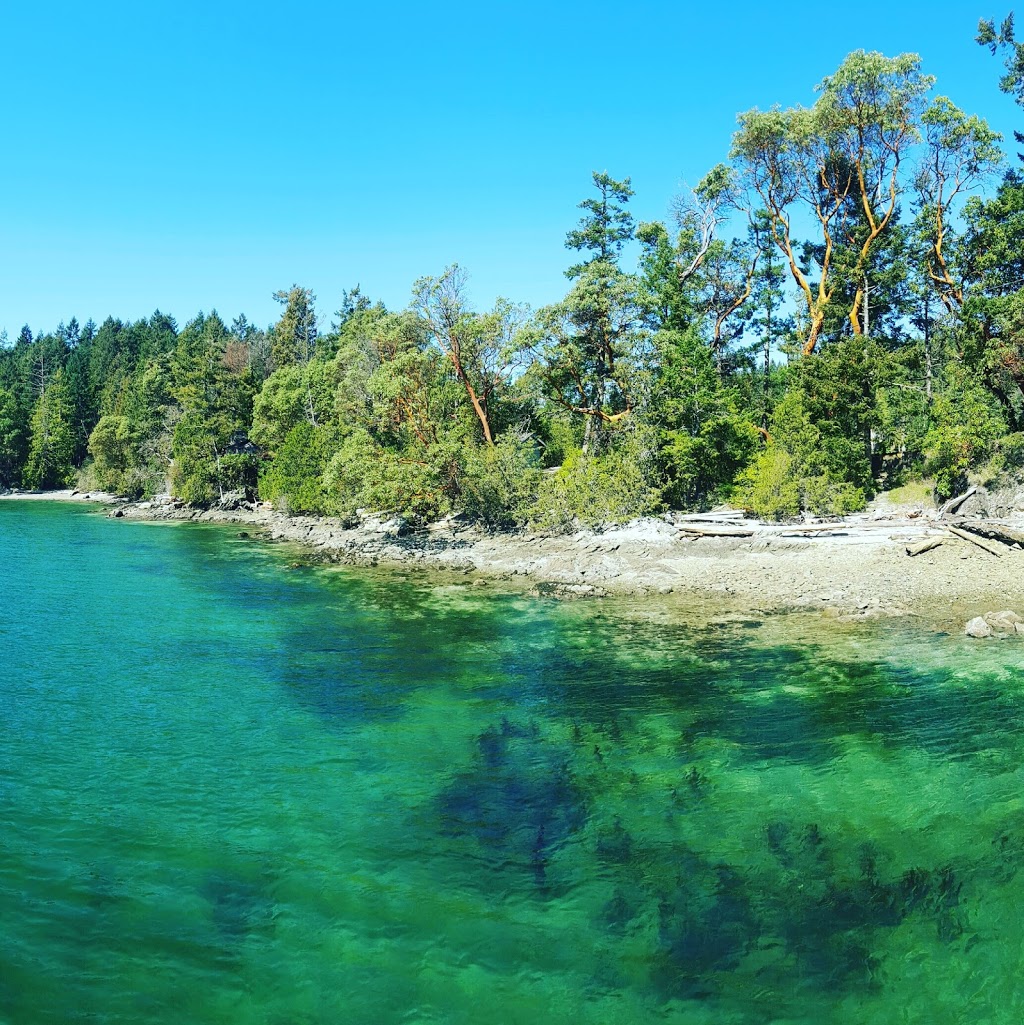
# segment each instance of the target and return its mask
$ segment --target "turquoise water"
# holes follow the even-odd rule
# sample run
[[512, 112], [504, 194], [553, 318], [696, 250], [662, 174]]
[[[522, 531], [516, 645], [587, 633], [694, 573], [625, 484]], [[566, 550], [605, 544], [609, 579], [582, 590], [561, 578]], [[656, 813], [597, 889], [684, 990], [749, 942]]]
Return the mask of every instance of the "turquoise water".
[[827, 633], [788, 619], [687, 627], [653, 602], [559, 604], [423, 579], [292, 567], [283, 551], [240, 539], [224, 528], [114, 522], [78, 505], [0, 502], [0, 1021], [7, 1023], [489, 1023], [1018, 1023], [1024, 1013], [1024, 739], [1024, 645], [975, 644], [905, 625]]

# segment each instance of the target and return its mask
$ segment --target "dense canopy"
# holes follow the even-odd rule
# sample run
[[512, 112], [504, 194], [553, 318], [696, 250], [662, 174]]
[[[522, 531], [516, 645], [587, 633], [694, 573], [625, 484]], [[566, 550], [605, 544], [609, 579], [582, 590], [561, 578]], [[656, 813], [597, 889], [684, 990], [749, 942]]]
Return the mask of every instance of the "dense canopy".
[[[503, 298], [487, 311], [471, 308], [464, 269], [453, 265], [414, 282], [408, 308], [390, 310], [353, 288], [328, 324], [311, 290], [296, 284], [277, 293], [281, 318], [267, 328], [202, 312], [182, 327], [158, 311], [143, 321], [71, 322], [35, 336], [27, 327], [0, 346], [0, 487], [99, 487], [137, 498], [167, 492], [199, 506], [240, 490], [293, 512], [355, 516], [359, 510], [385, 511], [423, 522], [457, 511], [490, 526], [566, 529], [657, 511], [732, 501], [768, 517], [841, 513], [862, 507], [875, 491], [925, 477], [939, 497], [957, 492], [972, 470], [996, 474], [1024, 463], [1024, 177], [1002, 157], [999, 137], [982, 118], [937, 95], [917, 56], [857, 52], [821, 82], [812, 107], [753, 109], [740, 114], [731, 152], [689, 193], [676, 198], [670, 221], [634, 223], [631, 181], [596, 172], [566, 238], [568, 286], [563, 300], [537, 310]], [[982, 22], [977, 40], [1008, 57], [1002, 88], [1020, 99], [1020, 51], [1010, 18], [1000, 27]]]

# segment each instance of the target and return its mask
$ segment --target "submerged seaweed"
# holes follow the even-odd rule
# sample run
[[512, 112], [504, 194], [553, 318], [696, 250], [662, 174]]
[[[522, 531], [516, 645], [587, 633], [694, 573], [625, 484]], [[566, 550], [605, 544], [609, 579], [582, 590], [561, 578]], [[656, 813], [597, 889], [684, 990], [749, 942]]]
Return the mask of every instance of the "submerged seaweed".
[[452, 837], [471, 837], [503, 864], [510, 862], [530, 869], [539, 883], [545, 881], [549, 854], [581, 827], [586, 818], [585, 798], [568, 765], [567, 753], [549, 745], [533, 722], [524, 726], [503, 719], [500, 725], [488, 727], [476, 739], [476, 755], [472, 768], [457, 775], [441, 793], [437, 802], [442, 832]]

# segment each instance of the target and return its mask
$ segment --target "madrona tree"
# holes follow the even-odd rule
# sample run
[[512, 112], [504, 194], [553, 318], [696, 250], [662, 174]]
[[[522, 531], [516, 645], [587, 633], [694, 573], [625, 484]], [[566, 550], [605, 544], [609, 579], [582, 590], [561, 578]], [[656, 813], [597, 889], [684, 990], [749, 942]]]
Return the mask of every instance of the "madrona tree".
[[[865, 305], [871, 285], [869, 278], [873, 257], [899, 225], [901, 213], [917, 198], [923, 211], [934, 281], [943, 296], [949, 297], [953, 286], [944, 259], [943, 241], [951, 205], [979, 184], [997, 156], [996, 137], [980, 119], [965, 117], [948, 99], [927, 100], [934, 80], [921, 72], [919, 56], [907, 53], [893, 58], [857, 50], [818, 85], [819, 99], [809, 108], [751, 110], [741, 114], [731, 156], [750, 205], [767, 211], [771, 240], [784, 258], [802, 301], [805, 356], [816, 351], [832, 304], [841, 301], [851, 334], [865, 334]], [[813, 270], [802, 261], [799, 237], [807, 223], [813, 227]]]

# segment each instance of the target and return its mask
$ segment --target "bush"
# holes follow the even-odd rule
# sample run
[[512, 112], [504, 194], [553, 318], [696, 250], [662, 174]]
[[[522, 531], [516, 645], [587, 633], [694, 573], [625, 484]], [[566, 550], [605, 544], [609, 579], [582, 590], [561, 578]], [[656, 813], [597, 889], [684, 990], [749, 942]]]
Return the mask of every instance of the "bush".
[[[336, 443], [335, 433], [331, 428], [315, 427], [304, 421], [289, 430], [274, 459], [264, 468], [259, 483], [259, 494], [263, 500], [283, 504], [290, 513], [331, 514], [335, 509], [323, 478]], [[232, 486], [247, 486], [248, 482], [244, 475], [248, 467], [244, 462], [230, 468]]]
[[738, 478], [734, 500], [759, 518], [769, 520], [780, 520], [798, 516], [801, 510], [801, 496], [799, 484], [793, 473], [795, 467], [793, 458], [782, 448], [772, 444]]
[[997, 450], [1002, 462], [1002, 467], [1007, 470], [1018, 470], [1024, 468], [1024, 433], [1017, 432], [1007, 435], [999, 441]]
[[324, 476], [324, 485], [341, 514], [351, 515], [361, 508], [400, 516], [419, 523], [433, 521], [452, 511], [452, 496], [459, 493], [464, 445], [455, 443], [437, 444], [416, 452], [399, 452], [380, 446], [366, 431], [358, 430], [350, 434], [330, 461]]
[[925, 439], [927, 458], [923, 473], [935, 477], [937, 498], [948, 498], [963, 491], [967, 484], [967, 472], [984, 462], [993, 451], [996, 439], [1004, 432], [1005, 426], [996, 402], [981, 384], [954, 368], [948, 372], [947, 390], [934, 402], [932, 425]]
[[585, 456], [578, 450], [572, 452], [556, 472], [545, 475], [540, 484], [531, 522], [538, 529], [560, 532], [570, 532], [581, 527], [593, 527], [622, 522], [661, 509], [661, 493], [652, 483], [647, 461], [636, 443], [628, 444], [600, 456]]
[[506, 433], [491, 449], [481, 448], [470, 449], [467, 454], [461, 484], [463, 511], [472, 518], [494, 528], [509, 528], [522, 525], [529, 519], [543, 475], [539, 465], [539, 456], [534, 444]]
[[862, 489], [846, 481], [838, 481], [826, 475], [805, 478], [802, 482], [804, 508], [816, 515], [831, 516], [840, 516], [863, 510], [866, 506], [866, 497]]

